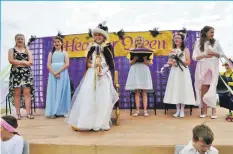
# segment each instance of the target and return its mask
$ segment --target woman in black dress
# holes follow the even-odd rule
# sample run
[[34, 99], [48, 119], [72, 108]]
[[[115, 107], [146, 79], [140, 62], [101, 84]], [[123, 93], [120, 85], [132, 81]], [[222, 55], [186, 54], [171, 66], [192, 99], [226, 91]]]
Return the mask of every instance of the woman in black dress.
[[31, 109], [31, 103], [34, 99], [34, 86], [33, 77], [31, 69], [32, 61], [33, 61], [32, 57], [32, 53], [27, 48], [25, 44], [25, 39], [24, 35], [20, 34], [15, 35], [15, 40], [16, 44], [15, 47], [10, 49], [8, 55], [8, 59], [9, 61], [12, 65], [10, 73], [9, 84], [9, 97], [10, 101], [14, 103], [15, 105], [17, 115], [17, 119], [20, 120], [21, 118], [20, 110], [21, 104], [20, 105], [21, 99], [21, 88], [23, 88], [23, 92], [25, 101], [25, 106], [27, 114], [27, 118], [32, 119], [34, 119], [30, 111]]

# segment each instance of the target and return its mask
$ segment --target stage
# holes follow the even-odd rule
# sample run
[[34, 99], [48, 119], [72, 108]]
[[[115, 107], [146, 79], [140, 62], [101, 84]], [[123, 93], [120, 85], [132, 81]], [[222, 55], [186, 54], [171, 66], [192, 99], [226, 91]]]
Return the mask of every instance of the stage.
[[[215, 135], [214, 145], [220, 152], [220, 154], [233, 154], [233, 123], [225, 121], [225, 116], [228, 112], [228, 110], [221, 108], [217, 108], [218, 118], [219, 119], [213, 120], [208, 117], [204, 119], [199, 119], [199, 109], [193, 109], [193, 115], [189, 116], [189, 109], [186, 109], [186, 118], [173, 118], [172, 115], [176, 110], [169, 110], [166, 116], [163, 110], [157, 110], [157, 114], [156, 116], [152, 110], [149, 111], [151, 117], [145, 117], [141, 116], [136, 118], [129, 115], [129, 110], [121, 110], [120, 120], [120, 126], [113, 125], [110, 131], [92, 132], [75, 132], [64, 122], [64, 118], [50, 119], [45, 118], [43, 114], [44, 110], [36, 110], [35, 116], [35, 120], [30, 120], [23, 116], [19, 123], [19, 132], [30, 144], [30, 153], [33, 154], [109, 154], [173, 154], [175, 145], [180, 144], [186, 144], [192, 139], [192, 128], [197, 125], [203, 123], [211, 127]], [[114, 110], [112, 117], [115, 117]]]

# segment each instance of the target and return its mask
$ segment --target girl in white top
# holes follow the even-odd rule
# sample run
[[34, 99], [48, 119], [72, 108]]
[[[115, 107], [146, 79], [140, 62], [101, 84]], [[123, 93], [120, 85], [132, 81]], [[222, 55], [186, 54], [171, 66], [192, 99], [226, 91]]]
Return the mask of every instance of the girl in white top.
[[[172, 116], [177, 117], [179, 117], [178, 116], [182, 118], [185, 116], [184, 111], [185, 105], [196, 105], [192, 82], [189, 68], [188, 67], [190, 64], [190, 53], [188, 48], [186, 48], [184, 43], [186, 36], [186, 30], [181, 30], [175, 33], [174, 32], [173, 41], [173, 49], [171, 53], [170, 52], [170, 57], [168, 63], [168, 64], [172, 65], [167, 84], [164, 99], [164, 103], [171, 104], [176, 104], [176, 113]], [[173, 55], [178, 55], [180, 59], [183, 62], [178, 62], [171, 57]]]
[[21, 154], [23, 153], [24, 141], [22, 137], [18, 135], [18, 133], [14, 130], [18, 127], [17, 120], [15, 117], [11, 116], [3, 116], [1, 119], [1, 154]]
[[197, 61], [196, 69], [195, 74], [195, 82], [196, 100], [197, 104], [200, 104], [201, 109], [202, 107], [202, 112], [200, 116], [201, 118], [205, 118], [207, 115], [207, 106], [211, 107], [212, 109], [212, 114], [211, 119], [216, 119], [217, 118], [216, 113], [216, 104], [217, 100], [216, 93], [216, 87], [218, 82], [219, 70], [219, 60], [220, 56], [224, 56], [224, 54], [220, 45], [218, 41], [214, 39], [214, 28], [209, 26], [205, 26], [201, 31], [200, 38], [196, 42], [194, 47], [193, 56], [192, 55], [193, 60]]

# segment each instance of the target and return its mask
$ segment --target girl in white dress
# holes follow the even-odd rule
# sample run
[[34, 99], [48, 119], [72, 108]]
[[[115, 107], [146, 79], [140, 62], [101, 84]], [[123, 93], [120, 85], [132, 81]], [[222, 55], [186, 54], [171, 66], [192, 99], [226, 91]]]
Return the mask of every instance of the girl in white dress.
[[[189, 68], [188, 67], [190, 64], [190, 53], [188, 48], [186, 48], [184, 43], [186, 36], [186, 30], [182, 30], [175, 33], [174, 32], [173, 39], [173, 49], [171, 53], [170, 52], [170, 57], [168, 63], [172, 66], [171, 69], [168, 80], [164, 98], [163, 102], [167, 104], [176, 104], [176, 113], [172, 116], [177, 117], [179, 117], [178, 116], [183, 118], [185, 116], [184, 111], [185, 105], [196, 105], [192, 82]], [[175, 55], [178, 55], [179, 59], [180, 57], [181, 62], [178, 62], [171, 57]]]
[[195, 74], [195, 84], [196, 98], [197, 104], [200, 104], [201, 109], [202, 107], [202, 112], [200, 116], [201, 118], [205, 118], [207, 115], [207, 108], [208, 106], [212, 108], [212, 114], [211, 118], [214, 119], [218, 118], [217, 117], [216, 112], [217, 95], [216, 91], [216, 87], [218, 82], [219, 74], [219, 58], [223, 56], [225, 56], [220, 45], [218, 41], [214, 39], [214, 28], [209, 26], [205, 26], [201, 31], [200, 38], [196, 42], [194, 47], [193, 56], [192, 55], [193, 60], [197, 61], [196, 69]]
[[73, 130], [92, 130], [96, 131], [101, 130], [109, 130], [111, 125], [111, 115], [114, 105], [119, 99], [118, 95], [113, 85], [111, 73], [110, 71], [114, 69], [114, 64], [112, 52], [112, 48], [111, 44], [107, 42], [108, 38], [108, 28], [103, 24], [99, 24], [99, 26], [92, 30], [92, 36], [94, 37], [94, 41], [87, 50], [87, 70], [85, 74], [72, 99], [72, 108], [67, 118], [67, 122], [72, 126]]
[[[138, 57], [130, 58], [130, 65], [131, 65], [126, 83], [126, 90], [135, 90], [135, 94], [136, 110], [137, 110], [133, 116], [136, 117], [139, 115], [140, 111], [140, 90], [142, 90], [143, 99], [144, 115], [145, 117], [149, 116], [148, 112], [147, 111], [147, 90], [152, 90], [153, 88], [151, 73], [149, 67], [152, 63], [152, 61], [153, 55], [152, 55], [148, 61], [147, 57], [142, 58], [145, 60], [142, 62], [137, 62]], [[140, 36], [135, 39], [135, 48], [143, 48], [144, 44], [144, 39]]]
[[24, 143], [24, 139], [20, 136], [19, 137], [18, 133], [14, 130], [18, 127], [17, 120], [15, 117], [11, 116], [3, 116], [1, 119], [1, 154], [22, 154], [23, 152]]

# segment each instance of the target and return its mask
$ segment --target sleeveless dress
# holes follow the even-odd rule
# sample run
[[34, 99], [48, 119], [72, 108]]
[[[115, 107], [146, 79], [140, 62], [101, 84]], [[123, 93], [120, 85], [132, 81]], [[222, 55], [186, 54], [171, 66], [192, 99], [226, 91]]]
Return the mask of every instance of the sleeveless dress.
[[[11, 103], [12, 102], [14, 105], [14, 89], [17, 88], [23, 88], [27, 87], [31, 88], [31, 100], [34, 101], [35, 97], [35, 92], [34, 85], [33, 76], [32, 72], [31, 67], [26, 66], [24, 67], [14, 67], [14, 65], [13, 64], [10, 71], [9, 84], [9, 93], [8, 95]], [[27, 52], [23, 53], [21, 53], [17, 52], [15, 48], [13, 48], [13, 56], [14, 60], [24, 61], [28, 61], [29, 59]], [[25, 107], [24, 101], [25, 102], [24, 96], [22, 91], [21, 96], [21, 107]]]
[[[196, 105], [193, 87], [189, 68], [187, 67], [185, 68], [182, 64], [181, 66], [183, 70], [183, 72], [179, 67], [173, 66], [171, 68], [167, 83], [165, 94], [163, 102], [167, 104], [179, 104]], [[182, 52], [183, 52], [183, 56], [181, 58], [182, 61], [185, 61], [185, 51], [177, 50], [174, 51], [179, 54]]]
[[[101, 130], [109, 130], [111, 125], [111, 115], [114, 105], [118, 101], [119, 97], [113, 85], [111, 73], [109, 70], [102, 76], [98, 79], [97, 79], [94, 67], [96, 56], [96, 51], [94, 51], [92, 55], [92, 68], [88, 68], [88, 69], [80, 84], [76, 90], [74, 95], [72, 99], [72, 108], [66, 120], [68, 124], [76, 127], [81, 130], [92, 130], [96, 131]], [[108, 66], [105, 59], [104, 54], [100, 53], [103, 70]]]
[[[56, 78], [50, 71], [49, 75], [47, 88], [46, 103], [45, 116], [64, 115], [68, 114], [68, 113], [70, 109], [71, 93], [70, 84], [70, 80], [68, 72], [68, 70], [66, 69], [60, 73], [60, 78]], [[65, 51], [61, 52], [62, 51], [55, 51], [52, 56], [52, 61], [51, 65], [52, 69], [56, 72], [60, 70], [63, 67], [65, 63]]]

